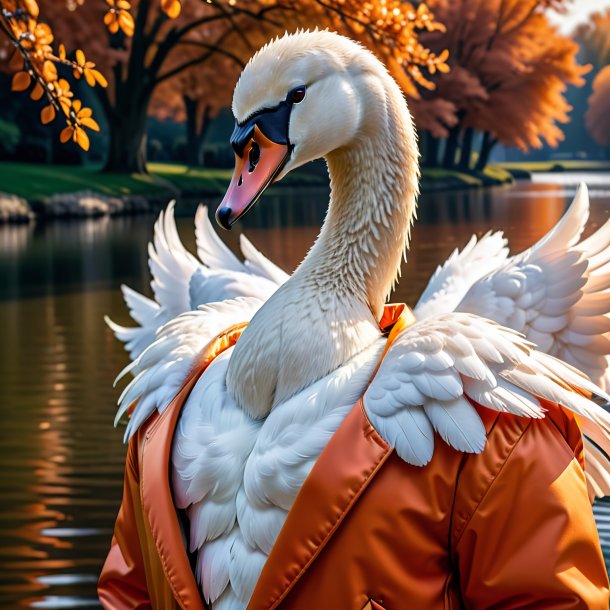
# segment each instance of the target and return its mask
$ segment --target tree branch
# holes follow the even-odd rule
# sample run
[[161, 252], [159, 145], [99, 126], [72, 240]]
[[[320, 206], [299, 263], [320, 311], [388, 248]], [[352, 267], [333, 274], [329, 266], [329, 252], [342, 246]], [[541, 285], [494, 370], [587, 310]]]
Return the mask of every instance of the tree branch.
[[247, 37], [243, 31], [238, 25], [233, 14], [230, 14], [225, 7], [218, 3], [218, 8], [225, 14], [233, 27], [234, 30], [241, 39], [245, 43], [246, 47], [249, 51], [255, 50]]
[[[185, 33], [186, 26], [182, 28], [170, 30], [164, 40], [159, 43], [157, 50], [149, 66], [148, 71], [150, 78], [154, 79], [158, 73], [170, 52], [179, 41]], [[207, 17], [199, 19], [188, 25], [192, 27], [188, 31], [201, 25], [220, 19], [227, 18], [221, 13], [213, 15], [208, 15]]]
[[196, 46], [202, 48], [208, 49], [207, 52], [191, 60], [185, 62], [174, 68], [167, 71], [159, 76], [154, 82], [155, 86], [189, 68], [202, 63], [216, 53], [219, 53], [231, 59], [243, 68], [245, 64], [238, 56], [215, 45], [211, 45], [194, 41], [184, 41], [179, 44]]

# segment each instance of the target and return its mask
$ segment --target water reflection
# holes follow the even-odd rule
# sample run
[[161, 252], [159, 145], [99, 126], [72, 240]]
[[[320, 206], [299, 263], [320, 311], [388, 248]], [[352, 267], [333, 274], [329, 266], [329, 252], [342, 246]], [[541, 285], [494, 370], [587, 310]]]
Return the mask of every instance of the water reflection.
[[[117, 391], [112, 388], [113, 377], [127, 362], [126, 355], [102, 322], [104, 313], [119, 321], [129, 320], [117, 288], [124, 282], [144, 292], [149, 282], [146, 253], [154, 219], [150, 216], [113, 219], [98, 219], [41, 226], [0, 227], [0, 319], [4, 322], [0, 344], [0, 385], [3, 389], [0, 461], [0, 608], [84, 608], [97, 606], [94, 584], [105, 554], [121, 493], [123, 460], [122, 432], [112, 429]], [[558, 221], [574, 191], [572, 183], [521, 185], [496, 190], [427, 195], [422, 198], [409, 256], [396, 297], [413, 304], [436, 265], [442, 262], [455, 246], [464, 244], [473, 232], [481, 234], [492, 228], [503, 228], [515, 252], [529, 246]], [[314, 240], [324, 213], [326, 193], [309, 191], [290, 201], [276, 194], [260, 204], [241, 227], [265, 254], [288, 270], [294, 269]], [[610, 207], [610, 180], [592, 189], [592, 229], [606, 221]], [[188, 247], [193, 250], [192, 218], [182, 218], [178, 227]], [[237, 248], [238, 232], [222, 233], [232, 248]]]

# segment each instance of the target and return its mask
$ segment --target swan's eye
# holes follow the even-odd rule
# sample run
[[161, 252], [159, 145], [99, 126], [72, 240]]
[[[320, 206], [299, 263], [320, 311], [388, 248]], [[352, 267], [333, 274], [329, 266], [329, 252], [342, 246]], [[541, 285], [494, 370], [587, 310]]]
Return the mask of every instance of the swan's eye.
[[296, 104], [300, 103], [304, 99], [306, 91], [306, 86], [299, 86], [289, 92], [287, 97], [287, 101]]

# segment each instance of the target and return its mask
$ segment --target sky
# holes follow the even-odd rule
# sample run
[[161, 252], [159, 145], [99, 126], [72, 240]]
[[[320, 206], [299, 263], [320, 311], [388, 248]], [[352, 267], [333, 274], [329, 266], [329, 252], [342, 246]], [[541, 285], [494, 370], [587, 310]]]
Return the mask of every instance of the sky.
[[591, 13], [603, 11], [610, 7], [610, 0], [574, 0], [570, 5], [570, 9], [566, 15], [554, 15], [553, 20], [558, 23], [563, 33], [570, 33], [575, 27], [581, 23], [586, 22], [588, 17]]

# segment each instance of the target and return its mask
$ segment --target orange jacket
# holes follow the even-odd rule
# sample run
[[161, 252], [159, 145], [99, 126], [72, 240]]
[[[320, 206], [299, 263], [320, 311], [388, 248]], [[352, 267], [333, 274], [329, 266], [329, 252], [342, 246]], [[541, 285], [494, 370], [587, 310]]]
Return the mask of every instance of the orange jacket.
[[[572, 416], [556, 408], [544, 420], [530, 420], [477, 407], [489, 434], [486, 449], [479, 455], [462, 454], [439, 442], [431, 463], [422, 469], [403, 462], [373, 429], [359, 401], [331, 439], [301, 489], [265, 565], [247, 609], [264, 610], [281, 606], [281, 610], [342, 609], [366, 610], [515, 609], [609, 609], [608, 581], [584, 478], [581, 434]], [[217, 354], [235, 343], [245, 325], [230, 328], [209, 345], [171, 405], [160, 415], [152, 416], [129, 442], [123, 502], [116, 523], [112, 546], [99, 580], [99, 596], [106, 610], [181, 608], [203, 610], [205, 606], [191, 570], [167, 476], [173, 432], [182, 406], [202, 371]], [[386, 310], [391, 318], [401, 310]]]

